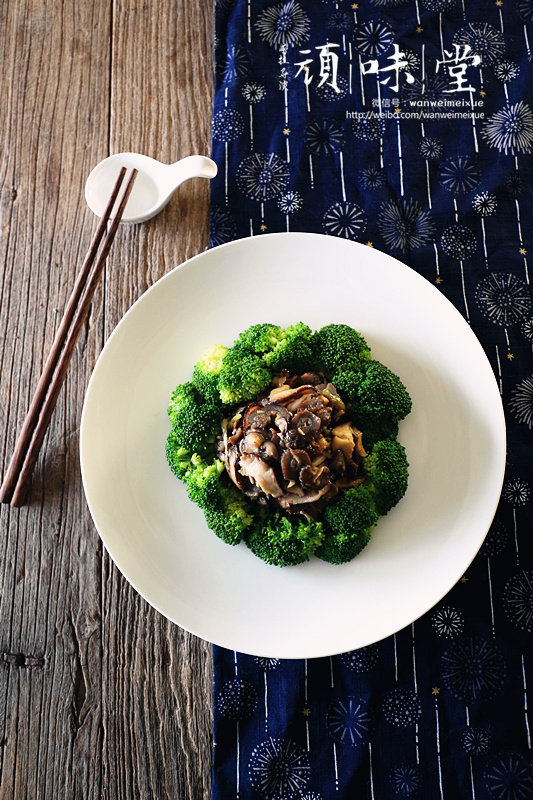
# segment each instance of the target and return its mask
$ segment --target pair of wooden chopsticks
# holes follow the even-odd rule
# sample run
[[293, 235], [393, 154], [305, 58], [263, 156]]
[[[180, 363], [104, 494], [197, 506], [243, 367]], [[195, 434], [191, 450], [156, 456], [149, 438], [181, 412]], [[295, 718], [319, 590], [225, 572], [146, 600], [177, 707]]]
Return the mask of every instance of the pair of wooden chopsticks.
[[[118, 209], [106, 233], [108, 223], [126, 174], [126, 168], [122, 167], [107, 206], [97, 228], [69, 299], [16, 444], [15, 448], [0, 490], [0, 502], [18, 506], [23, 504], [32, 472], [72, 356], [78, 337], [87, 315], [101, 274], [137, 175], [137, 170], [133, 170], [119, 203]], [[103, 238], [102, 250], [98, 251]]]

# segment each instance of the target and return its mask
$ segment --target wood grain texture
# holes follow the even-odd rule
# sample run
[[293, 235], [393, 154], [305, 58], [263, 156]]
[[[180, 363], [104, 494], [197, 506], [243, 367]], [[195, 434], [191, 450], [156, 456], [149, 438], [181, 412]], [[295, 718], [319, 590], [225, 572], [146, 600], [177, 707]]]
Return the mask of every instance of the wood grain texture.
[[[21, 509], [0, 507], [0, 800], [38, 799], [62, 796], [79, 799], [206, 798], [210, 795], [211, 743], [211, 647], [165, 620], [132, 590], [103, 550], [85, 504], [79, 468], [78, 439], [81, 408], [88, 379], [105, 339], [134, 300], [166, 271], [207, 246], [209, 182], [198, 179], [184, 183], [162, 215], [141, 226], [121, 226], [102, 281], [77, 347], [35, 471], [29, 503]], [[5, 35], [0, 46], [1, 103], [0, 130], [0, 465], [5, 469], [60, 316], [96, 224], [83, 199], [83, 183], [93, 164], [108, 154], [130, 148], [167, 161], [210, 150], [213, 13], [210, 5], [188, 0], [164, 2], [21, 0], [0, 5], [0, 21]]]

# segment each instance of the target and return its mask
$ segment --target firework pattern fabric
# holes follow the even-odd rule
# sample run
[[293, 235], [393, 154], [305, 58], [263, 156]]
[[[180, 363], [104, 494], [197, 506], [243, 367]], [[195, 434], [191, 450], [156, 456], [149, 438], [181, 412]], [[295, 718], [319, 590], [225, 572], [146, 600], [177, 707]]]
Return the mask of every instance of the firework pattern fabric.
[[[214, 649], [214, 753], [212, 800], [325, 800], [418, 798], [422, 800], [527, 800], [533, 798], [532, 742], [533, 724], [533, 308], [531, 291], [533, 244], [533, 0], [216, 0], [216, 87], [213, 120], [213, 156], [220, 169], [211, 189], [211, 245], [278, 231], [308, 231], [351, 239], [394, 255], [432, 282], [462, 313], [482, 343], [500, 388], [508, 427], [507, 467], [501, 500], [485, 544], [458, 584], [426, 615], [389, 638], [359, 650], [314, 660], [281, 660]], [[314, 624], [306, 618], [303, 598], [301, 624]]]

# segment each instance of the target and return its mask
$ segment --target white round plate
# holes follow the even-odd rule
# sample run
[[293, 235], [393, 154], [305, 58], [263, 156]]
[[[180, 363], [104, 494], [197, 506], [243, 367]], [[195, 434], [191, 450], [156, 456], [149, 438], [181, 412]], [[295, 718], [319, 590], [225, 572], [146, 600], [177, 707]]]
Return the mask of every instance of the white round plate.
[[[109, 338], [92, 375], [83, 410], [80, 447], [83, 482], [92, 517], [107, 550], [125, 577], [148, 602], [171, 620], [200, 637], [230, 649], [263, 657], [306, 658], [335, 654], [368, 645], [405, 627], [437, 603], [463, 574], [477, 552], [491, 524], [502, 487], [505, 458], [505, 425], [500, 397], [492, 369], [475, 335], [455, 308], [429, 282], [395, 259], [369, 247], [333, 237], [301, 233], [284, 233], [239, 240], [197, 255], [162, 278], [134, 304]], [[196, 359], [212, 342], [230, 346], [240, 332], [259, 321], [285, 325], [302, 320], [315, 329], [331, 322], [346, 323], [363, 333], [376, 357], [401, 376], [413, 399], [413, 412], [401, 423], [399, 438], [407, 450], [411, 473], [407, 493], [397, 506], [378, 522], [368, 547], [350, 563], [335, 567], [316, 558], [296, 567], [271, 567], [253, 555], [244, 543], [232, 548], [208, 530], [201, 511], [188, 500], [184, 485], [173, 476], [165, 461], [165, 441], [170, 427], [166, 411], [174, 386], [189, 379]]]

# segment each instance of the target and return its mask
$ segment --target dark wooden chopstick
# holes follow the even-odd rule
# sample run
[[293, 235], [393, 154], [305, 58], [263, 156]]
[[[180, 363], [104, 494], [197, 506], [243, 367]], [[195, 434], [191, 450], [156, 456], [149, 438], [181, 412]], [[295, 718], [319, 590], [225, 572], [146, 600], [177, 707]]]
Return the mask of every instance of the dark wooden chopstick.
[[137, 174], [137, 170], [133, 170], [125, 189], [116, 214], [107, 232], [99, 256], [98, 251], [127, 170], [122, 167], [106, 208], [97, 228], [68, 302], [23, 425], [15, 446], [14, 451], [0, 490], [0, 502], [18, 506], [23, 504], [30, 478], [62, 385], [80, 332], [89, 310], [96, 288]]
[[68, 301], [42, 372], [21, 430], [10, 462], [0, 490], [0, 502], [7, 502], [11, 500], [26, 453], [45, 398], [49, 388], [51, 378], [56, 367], [83, 290], [86, 284], [101, 241], [106, 231], [111, 211], [115, 203], [127, 169], [122, 167], [116, 182], [108, 204], [98, 225]]

